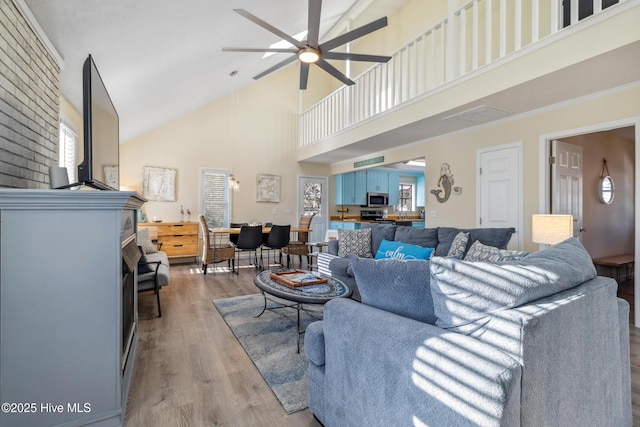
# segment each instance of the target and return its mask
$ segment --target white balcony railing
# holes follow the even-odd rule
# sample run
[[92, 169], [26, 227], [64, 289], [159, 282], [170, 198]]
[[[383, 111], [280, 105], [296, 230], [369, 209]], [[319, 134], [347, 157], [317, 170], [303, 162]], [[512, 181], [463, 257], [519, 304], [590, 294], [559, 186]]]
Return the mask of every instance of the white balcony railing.
[[[459, 8], [449, 12], [448, 16], [411, 42], [394, 53], [388, 63], [375, 65], [354, 79], [355, 85], [342, 87], [299, 116], [299, 146], [302, 147], [319, 141], [413, 99], [420, 97], [479, 68], [483, 67], [555, 33], [562, 29], [562, 0], [471, 0]], [[571, 0], [570, 24], [578, 23], [579, 0]], [[593, 16], [602, 11], [602, 0], [593, 0]], [[620, 4], [629, 0], [619, 0]]]

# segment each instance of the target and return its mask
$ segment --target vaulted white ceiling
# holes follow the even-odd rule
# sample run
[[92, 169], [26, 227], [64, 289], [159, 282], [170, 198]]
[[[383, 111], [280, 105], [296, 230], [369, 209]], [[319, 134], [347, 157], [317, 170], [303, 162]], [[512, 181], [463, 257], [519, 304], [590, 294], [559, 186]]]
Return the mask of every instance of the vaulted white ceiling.
[[[64, 62], [61, 77], [61, 92], [78, 111], [82, 112], [82, 64], [89, 53], [93, 56], [120, 118], [121, 143], [127, 141], [228, 94], [233, 90], [253, 82], [251, 78], [285, 58], [280, 54], [263, 60], [260, 53], [230, 53], [220, 51], [224, 47], [267, 47], [279, 38], [232, 11], [236, 8], [245, 9], [288, 34], [295, 35], [307, 28], [307, 0], [187, 0], [183, 1], [167, 0], [24, 0]], [[366, 19], [372, 20], [392, 13], [404, 4], [407, 0], [322, 0], [321, 40], [355, 14], [365, 10]], [[229, 85], [229, 73], [238, 69], [234, 87]]]

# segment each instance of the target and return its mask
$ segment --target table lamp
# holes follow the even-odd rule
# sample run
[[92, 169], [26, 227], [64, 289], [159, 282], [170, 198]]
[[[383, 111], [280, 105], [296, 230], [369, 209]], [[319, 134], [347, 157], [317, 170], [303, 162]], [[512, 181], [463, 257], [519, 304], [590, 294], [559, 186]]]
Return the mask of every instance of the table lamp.
[[573, 215], [543, 214], [534, 214], [532, 217], [532, 241], [536, 243], [554, 245], [563, 241], [573, 236]]

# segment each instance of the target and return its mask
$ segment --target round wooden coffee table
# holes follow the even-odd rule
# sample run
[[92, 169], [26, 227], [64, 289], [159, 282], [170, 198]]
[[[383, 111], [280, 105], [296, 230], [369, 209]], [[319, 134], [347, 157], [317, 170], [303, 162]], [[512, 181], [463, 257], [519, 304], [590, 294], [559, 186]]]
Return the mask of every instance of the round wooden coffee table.
[[[305, 333], [300, 328], [300, 311], [303, 304], [311, 304], [322, 305], [331, 300], [337, 298], [349, 297], [352, 292], [350, 288], [341, 281], [332, 277], [326, 276], [316, 272], [309, 272], [305, 270], [299, 270], [327, 280], [326, 283], [292, 287], [271, 278], [272, 273], [285, 272], [289, 270], [266, 270], [257, 274], [254, 279], [254, 283], [262, 292], [264, 299], [264, 306], [262, 312], [255, 317], [261, 316], [267, 309], [296, 308], [297, 312], [297, 328], [298, 332], [297, 351], [300, 352], [300, 336]], [[284, 300], [293, 302], [295, 304], [287, 305], [283, 304], [276, 307], [271, 307], [267, 308], [267, 294]]]

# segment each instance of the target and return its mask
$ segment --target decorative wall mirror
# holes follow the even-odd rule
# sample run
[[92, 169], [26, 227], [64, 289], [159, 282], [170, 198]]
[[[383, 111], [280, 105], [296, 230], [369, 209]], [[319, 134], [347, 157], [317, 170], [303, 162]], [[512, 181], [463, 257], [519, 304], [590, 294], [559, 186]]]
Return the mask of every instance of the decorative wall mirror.
[[598, 194], [600, 202], [604, 204], [611, 204], [614, 198], [615, 192], [615, 187], [614, 182], [609, 173], [608, 168], [606, 163], [606, 159], [603, 159], [603, 165], [600, 179], [598, 185]]

